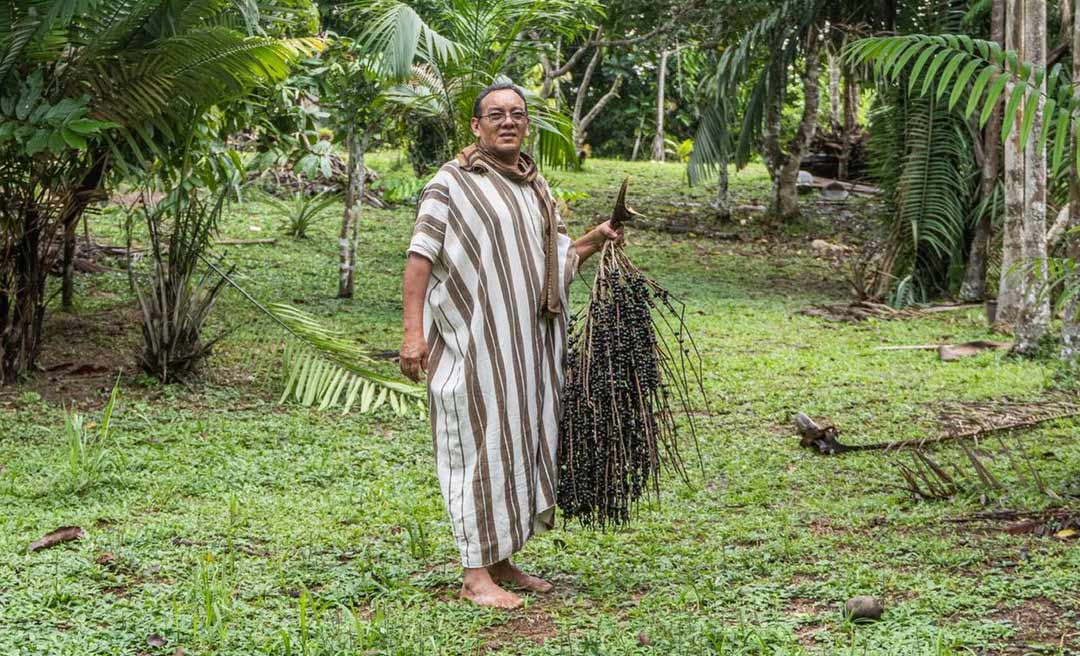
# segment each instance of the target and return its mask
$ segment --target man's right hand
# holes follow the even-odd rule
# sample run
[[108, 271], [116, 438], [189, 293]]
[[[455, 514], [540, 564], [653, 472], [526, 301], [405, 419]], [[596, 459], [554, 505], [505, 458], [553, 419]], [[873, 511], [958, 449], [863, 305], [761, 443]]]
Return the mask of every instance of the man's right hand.
[[400, 351], [400, 370], [406, 377], [415, 382], [419, 382], [422, 378], [427, 369], [428, 345], [426, 339], [423, 334], [405, 334]]

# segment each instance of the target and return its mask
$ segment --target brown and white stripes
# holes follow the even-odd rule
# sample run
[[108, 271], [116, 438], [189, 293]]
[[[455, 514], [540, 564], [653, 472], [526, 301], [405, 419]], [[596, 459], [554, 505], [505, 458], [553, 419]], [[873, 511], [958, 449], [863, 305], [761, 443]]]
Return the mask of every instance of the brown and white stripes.
[[529, 186], [515, 183], [496, 172], [468, 172], [453, 161], [444, 165], [422, 192], [410, 252], [424, 256], [434, 264], [423, 316], [430, 349], [428, 368], [429, 407], [439, 481], [464, 567], [483, 567], [507, 558], [520, 549], [533, 533], [551, 527], [554, 512], [557, 470], [555, 461], [560, 391], [562, 387], [569, 286], [577, 272], [578, 259], [560, 217], [558, 247], [563, 315], [551, 320], [539, 315], [539, 301], [544, 272], [544, 218], [534, 191]]

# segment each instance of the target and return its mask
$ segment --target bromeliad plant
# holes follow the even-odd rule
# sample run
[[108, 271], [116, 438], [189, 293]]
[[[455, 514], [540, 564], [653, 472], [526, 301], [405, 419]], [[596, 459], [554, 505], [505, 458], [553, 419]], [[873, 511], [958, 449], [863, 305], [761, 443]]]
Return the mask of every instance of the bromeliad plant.
[[[603, 248], [588, 307], [571, 319], [562, 415], [560, 420], [558, 504], [568, 518], [576, 518], [584, 525], [602, 528], [629, 523], [633, 506], [644, 494], [658, 494], [662, 466], [687, 479], [679, 442], [677, 415], [683, 414], [696, 448], [696, 432], [691, 411], [691, 393], [695, 388], [703, 393], [699, 356], [684, 320], [684, 306], [632, 264], [621, 247], [609, 242]], [[634, 213], [625, 206], [625, 180], [613, 216], [626, 220]]]

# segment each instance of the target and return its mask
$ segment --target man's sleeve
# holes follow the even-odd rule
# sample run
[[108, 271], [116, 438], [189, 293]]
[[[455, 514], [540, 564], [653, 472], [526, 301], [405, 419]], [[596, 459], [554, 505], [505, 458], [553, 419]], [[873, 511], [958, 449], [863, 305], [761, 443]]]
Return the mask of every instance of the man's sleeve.
[[435, 263], [442, 252], [449, 209], [449, 193], [445, 177], [440, 173], [435, 176], [424, 189], [419, 200], [416, 220], [411, 241], [407, 252], [420, 255]]

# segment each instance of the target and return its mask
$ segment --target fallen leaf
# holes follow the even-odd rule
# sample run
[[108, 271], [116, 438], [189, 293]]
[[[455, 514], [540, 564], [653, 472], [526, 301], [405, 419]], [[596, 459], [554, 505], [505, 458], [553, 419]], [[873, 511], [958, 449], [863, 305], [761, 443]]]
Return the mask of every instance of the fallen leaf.
[[86, 375], [109, 372], [110, 370], [108, 367], [91, 364], [84, 364], [66, 373], [69, 376], [75, 376]]
[[1027, 534], [1036, 532], [1041, 523], [1033, 519], [1028, 519], [1005, 527], [1004, 531], [1010, 534], [1015, 535]]
[[77, 526], [63, 526], [47, 534], [38, 540], [29, 545], [29, 551], [34, 552], [40, 550], [49, 548], [67, 542], [77, 540], [84, 536], [83, 530]]
[[957, 345], [941, 345], [938, 350], [941, 361], [954, 361], [959, 359], [973, 356], [985, 350], [1006, 350], [1012, 347], [1011, 343], [994, 342], [983, 340], [978, 340]]
[[96, 564], [104, 566], [114, 563], [116, 560], [116, 556], [110, 552], [104, 552], [98, 556], [95, 560]]
[[1080, 532], [1073, 528], [1067, 528], [1059, 531], [1052, 536], [1059, 539], [1072, 539], [1080, 536]]

